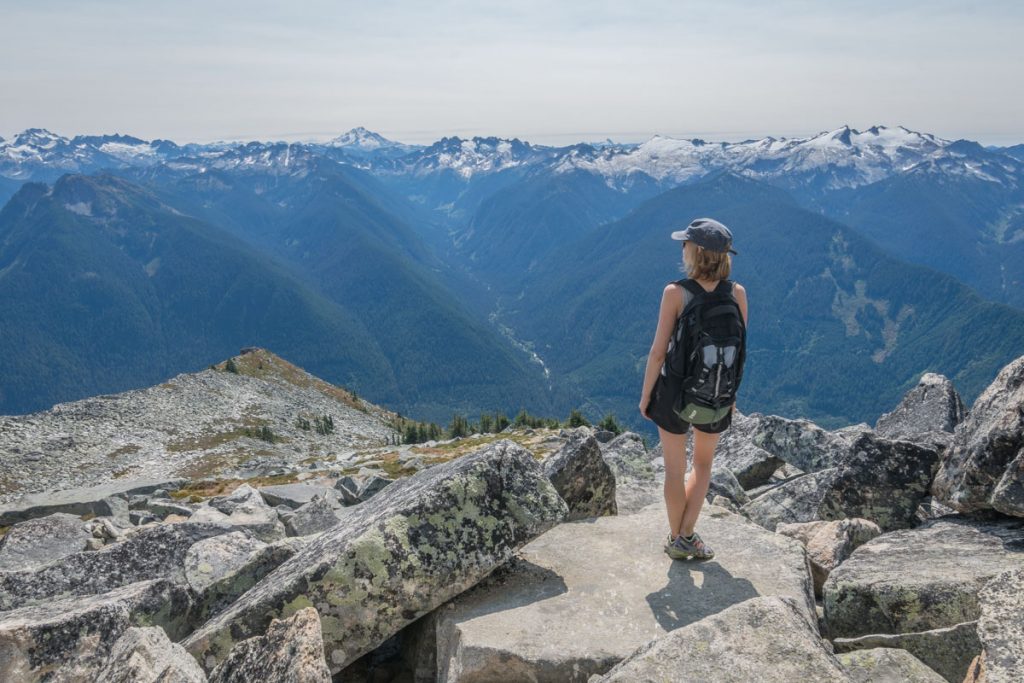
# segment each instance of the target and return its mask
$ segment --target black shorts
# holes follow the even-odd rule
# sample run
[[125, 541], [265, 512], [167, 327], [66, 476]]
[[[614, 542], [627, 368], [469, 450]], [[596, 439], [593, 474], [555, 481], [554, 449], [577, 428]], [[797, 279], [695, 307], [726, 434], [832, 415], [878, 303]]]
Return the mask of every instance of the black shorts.
[[[682, 434], [688, 433], [691, 423], [681, 419], [672, 409], [672, 404], [681, 388], [679, 378], [672, 376], [667, 377], [659, 373], [658, 378], [651, 392], [651, 396], [647, 411], [647, 415], [661, 428], [671, 433]], [[694, 429], [701, 432], [711, 434], [724, 432], [731, 425], [733, 412], [731, 409], [724, 417], [715, 422], [699, 425], [693, 424]]]

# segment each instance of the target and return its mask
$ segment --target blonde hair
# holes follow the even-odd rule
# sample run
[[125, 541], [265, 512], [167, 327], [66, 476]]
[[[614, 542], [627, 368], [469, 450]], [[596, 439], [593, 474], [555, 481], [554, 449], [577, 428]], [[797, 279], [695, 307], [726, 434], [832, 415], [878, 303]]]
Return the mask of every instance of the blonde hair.
[[689, 278], [708, 280], [720, 280], [727, 279], [731, 272], [731, 255], [727, 252], [717, 252], [706, 249], [694, 244], [696, 250], [693, 264], [686, 262], [684, 250], [683, 270]]

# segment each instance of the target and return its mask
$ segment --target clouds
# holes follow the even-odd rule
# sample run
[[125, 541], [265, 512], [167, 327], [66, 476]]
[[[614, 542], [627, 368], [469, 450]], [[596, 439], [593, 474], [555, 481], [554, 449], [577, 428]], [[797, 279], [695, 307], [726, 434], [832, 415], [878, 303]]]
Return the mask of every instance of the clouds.
[[644, 139], [654, 133], [734, 139], [764, 134], [805, 134], [841, 125], [901, 124], [953, 138], [964, 136], [989, 141], [1023, 141], [1024, 95], [1020, 87], [1024, 50], [1016, 39], [1024, 25], [1018, 5], [1003, 2], [965, 9], [951, 2], [889, 4], [881, 3], [632, 2], [408, 2], [205, 3], [187, 2], [38, 2], [5, 10], [6, 36], [0, 47], [1, 135], [39, 124], [64, 134], [114, 132], [186, 140], [323, 137], [359, 125], [408, 142], [427, 142], [445, 134], [491, 134], [549, 143], [601, 138]]

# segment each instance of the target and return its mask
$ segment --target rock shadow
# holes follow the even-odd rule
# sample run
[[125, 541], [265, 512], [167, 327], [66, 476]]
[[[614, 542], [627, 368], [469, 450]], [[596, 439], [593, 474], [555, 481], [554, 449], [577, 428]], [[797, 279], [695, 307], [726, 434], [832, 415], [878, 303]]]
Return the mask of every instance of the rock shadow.
[[667, 571], [668, 581], [664, 587], [647, 595], [646, 599], [656, 619], [665, 631], [671, 631], [717, 613], [732, 605], [760, 595], [748, 579], [735, 577], [716, 561], [684, 560], [673, 560]]

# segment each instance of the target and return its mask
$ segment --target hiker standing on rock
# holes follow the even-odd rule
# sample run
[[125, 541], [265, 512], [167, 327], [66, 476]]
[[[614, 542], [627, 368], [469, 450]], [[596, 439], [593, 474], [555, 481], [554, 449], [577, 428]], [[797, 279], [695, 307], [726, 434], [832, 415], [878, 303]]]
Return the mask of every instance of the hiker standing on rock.
[[[714, 557], [714, 550], [698, 536], [694, 528], [709, 486], [713, 455], [721, 433], [730, 426], [745, 359], [747, 300], [744, 287], [727, 279], [731, 271], [732, 235], [726, 226], [710, 218], [698, 218], [682, 230], [672, 231], [671, 238], [683, 241], [683, 266], [688, 278], [669, 283], [663, 290], [657, 329], [648, 357], [639, 411], [658, 426], [665, 465], [664, 493], [671, 530], [664, 550], [674, 559]], [[687, 434], [692, 423], [695, 433], [692, 473], [685, 482]]]

